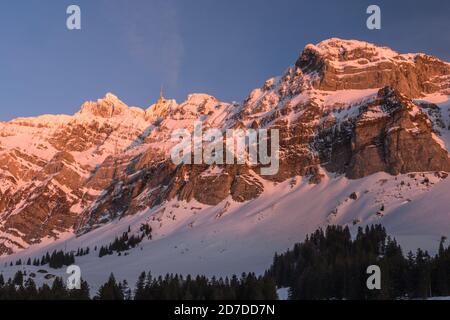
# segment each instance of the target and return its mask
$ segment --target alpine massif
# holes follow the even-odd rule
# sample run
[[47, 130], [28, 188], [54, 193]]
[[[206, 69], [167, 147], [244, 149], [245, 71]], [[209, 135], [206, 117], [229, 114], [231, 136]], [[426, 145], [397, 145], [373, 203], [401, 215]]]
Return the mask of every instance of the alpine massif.
[[[268, 268], [276, 251], [282, 252], [318, 228], [333, 224], [349, 226], [352, 231], [369, 224], [381, 224], [407, 248], [437, 249], [442, 236], [450, 235], [449, 197], [450, 145], [450, 63], [425, 54], [403, 54], [365, 42], [333, 38], [314, 45], [307, 45], [296, 62], [281, 76], [267, 80], [262, 87], [253, 90], [242, 103], [227, 103], [205, 94], [192, 94], [182, 103], [162, 98], [146, 110], [128, 106], [111, 93], [96, 102], [86, 102], [74, 116], [49, 115], [33, 118], [21, 118], [0, 124], [0, 247], [2, 272], [13, 275], [18, 267], [9, 265], [10, 261], [40, 258], [44, 253], [59, 250], [67, 253], [89, 247], [91, 251], [76, 258], [85, 279], [95, 286], [102, 284], [112, 271], [117, 278], [133, 282], [143, 269], [158, 274], [174, 273], [185, 274], [227, 275], [249, 271], [260, 273]], [[181, 128], [193, 130], [194, 121], [203, 121], [203, 128], [280, 129], [280, 170], [275, 176], [262, 176], [258, 165], [174, 165], [170, 157], [172, 131]]]

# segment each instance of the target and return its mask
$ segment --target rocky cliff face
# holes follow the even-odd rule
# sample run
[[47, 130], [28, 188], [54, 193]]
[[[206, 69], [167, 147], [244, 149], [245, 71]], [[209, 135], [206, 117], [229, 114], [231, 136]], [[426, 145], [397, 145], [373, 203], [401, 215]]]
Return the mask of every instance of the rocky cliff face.
[[334, 172], [344, 173], [350, 178], [361, 178], [377, 172], [383, 171], [395, 175], [402, 173], [432, 171], [450, 171], [450, 159], [444, 146], [440, 144], [433, 130], [431, 121], [425, 113], [416, 105], [399, 92], [389, 87], [385, 87], [379, 91], [376, 97], [371, 101], [358, 107], [356, 116], [340, 123], [340, 129], [333, 125], [326, 128], [319, 133], [318, 148], [321, 152], [321, 160], [325, 168]]
[[314, 88], [322, 90], [338, 90], [355, 89], [378, 88], [386, 86], [390, 86], [398, 90], [408, 97], [415, 98], [427, 94], [450, 89], [449, 80], [449, 64], [424, 54], [410, 54], [402, 55], [388, 48], [381, 48], [369, 43], [357, 41], [337, 39], [333, 38], [322, 42], [317, 45], [307, 45], [295, 65], [307, 73], [317, 73], [314, 78], [313, 83]]
[[[306, 46], [295, 65], [287, 70], [281, 77], [270, 79], [260, 88], [253, 90], [242, 104], [225, 103], [205, 94], [192, 94], [181, 104], [163, 98], [145, 110], [128, 106], [111, 93], [99, 101], [85, 103], [75, 116], [48, 116], [16, 120], [0, 124], [0, 254], [25, 248], [46, 238], [55, 239], [65, 232], [85, 233], [113, 220], [164, 204], [167, 200], [196, 201], [205, 205], [216, 205], [224, 201], [242, 203], [259, 197], [264, 191], [265, 182], [277, 183], [298, 176], [308, 177], [310, 183], [319, 184], [326, 171], [357, 179], [382, 171], [392, 174], [429, 171], [450, 171], [447, 136], [450, 122], [449, 111], [436, 101], [448, 101], [450, 86], [450, 64], [423, 54], [398, 54], [393, 50], [354, 40], [329, 39], [319, 44]], [[185, 128], [192, 132], [194, 121], [203, 121], [203, 128], [280, 129], [280, 170], [274, 176], [260, 176], [260, 165], [174, 165], [170, 159], [171, 135], [174, 129]]]

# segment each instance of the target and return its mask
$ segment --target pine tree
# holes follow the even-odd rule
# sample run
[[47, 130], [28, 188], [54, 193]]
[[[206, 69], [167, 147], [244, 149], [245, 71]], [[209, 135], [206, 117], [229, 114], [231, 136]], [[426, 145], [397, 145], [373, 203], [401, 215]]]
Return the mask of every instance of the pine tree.
[[117, 283], [113, 274], [111, 272], [111, 274], [107, 282], [102, 286], [101, 286], [99, 290], [96, 298], [100, 300], [122, 300], [124, 299], [124, 295], [120, 287]]
[[32, 278], [27, 278], [29, 279], [25, 282], [24, 291], [24, 298], [28, 300], [33, 300], [38, 298], [38, 291], [34, 282]]
[[23, 285], [23, 281], [24, 279], [22, 271], [19, 270], [14, 276], [13, 284], [18, 286], [22, 286]]
[[142, 272], [138, 278], [138, 280], [135, 287], [134, 299], [137, 300], [144, 300], [145, 298], [145, 287], [146, 273], [144, 272]]
[[123, 293], [123, 299], [126, 300], [130, 300], [132, 299], [132, 295], [131, 290], [129, 286], [127, 281], [125, 280], [124, 279], [120, 286], [120, 288]]
[[62, 278], [58, 277], [57, 276], [54, 281], [51, 288], [51, 295], [52, 299], [57, 300], [63, 300], [68, 298], [68, 293], [63, 281]]
[[45, 283], [39, 288], [38, 293], [38, 299], [41, 300], [50, 300], [54, 299], [53, 296], [51, 288]]
[[76, 300], [90, 300], [90, 289], [88, 283], [82, 279], [81, 280], [81, 284], [80, 289], [76, 289], [68, 290], [68, 293], [69, 299]]

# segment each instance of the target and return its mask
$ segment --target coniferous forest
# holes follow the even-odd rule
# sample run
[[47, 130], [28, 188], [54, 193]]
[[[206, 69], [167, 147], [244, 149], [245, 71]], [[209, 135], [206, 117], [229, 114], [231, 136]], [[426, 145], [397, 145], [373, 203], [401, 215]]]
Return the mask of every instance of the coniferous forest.
[[[426, 298], [436, 296], [450, 296], [450, 248], [445, 246], [446, 237], [442, 237], [437, 255], [432, 256], [427, 252], [420, 249], [415, 252], [409, 252], [405, 255], [397, 241], [387, 235], [385, 228], [380, 225], [375, 225], [364, 229], [359, 228], [356, 237], [352, 239], [349, 229], [338, 226], [330, 226], [325, 231], [319, 230], [307, 237], [303, 243], [296, 244], [292, 250], [280, 255], [275, 255], [273, 264], [267, 274], [272, 276], [279, 287], [290, 287], [290, 299], [391, 299]], [[381, 290], [369, 290], [366, 283], [368, 278], [367, 269], [369, 265], [378, 265], [381, 270]]]
[[[0, 273], [0, 300], [90, 300], [250, 300], [277, 300], [277, 288], [289, 288], [289, 298], [297, 300], [324, 299], [353, 299], [357, 300], [376, 299], [420, 299], [439, 296], [450, 296], [450, 247], [445, 245], [446, 238], [442, 237], [437, 255], [432, 256], [425, 251], [419, 249], [415, 252], [404, 253], [396, 240], [388, 236], [386, 230], [380, 224], [360, 229], [353, 238], [348, 227], [330, 226], [324, 230], [320, 229], [307, 237], [304, 242], [297, 244], [290, 250], [282, 254], [276, 254], [272, 266], [261, 276], [250, 273], [224, 278], [207, 278], [203, 276], [194, 277], [169, 274], [164, 277], [153, 277], [151, 273], [142, 272], [133, 286], [125, 281], [117, 281], [112, 273], [107, 281], [95, 292], [91, 292], [88, 282], [81, 280], [81, 290], [68, 290], [62, 278], [55, 278], [51, 286], [45, 284], [38, 288], [33, 279], [19, 270], [13, 278], [6, 280]], [[366, 268], [371, 265], [378, 265], [381, 271], [381, 290], [368, 290], [366, 283], [368, 276]], [[76, 255], [55, 252], [48, 260], [56, 268], [73, 262], [76, 256], [82, 255], [80, 249]]]

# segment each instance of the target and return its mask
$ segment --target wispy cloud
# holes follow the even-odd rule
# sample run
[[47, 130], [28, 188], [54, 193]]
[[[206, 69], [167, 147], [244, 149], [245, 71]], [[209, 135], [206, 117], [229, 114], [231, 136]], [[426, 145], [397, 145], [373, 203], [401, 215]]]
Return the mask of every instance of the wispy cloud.
[[138, 59], [149, 72], [158, 74], [163, 82], [170, 86], [174, 87], [178, 82], [184, 47], [180, 33], [178, 22], [177, 11], [175, 4], [172, 0], [154, 0], [150, 1], [136, 0], [131, 2], [128, 0], [105, 0], [104, 5], [108, 12], [108, 17], [120, 26], [121, 32], [130, 54], [134, 59]]

